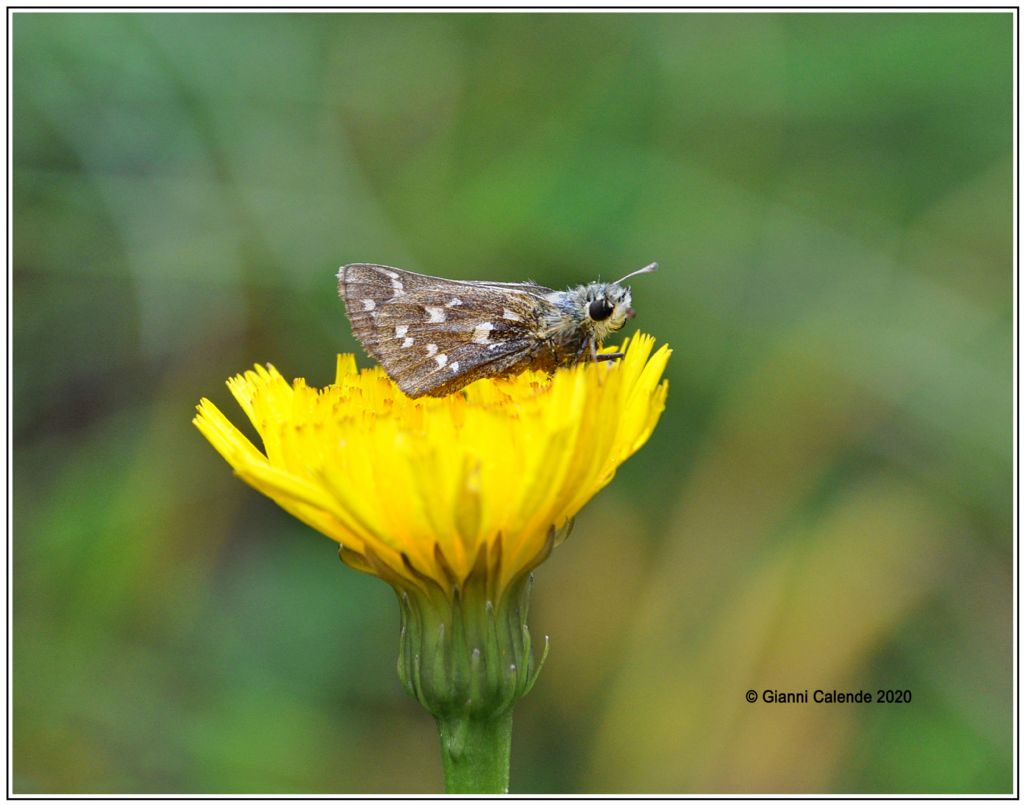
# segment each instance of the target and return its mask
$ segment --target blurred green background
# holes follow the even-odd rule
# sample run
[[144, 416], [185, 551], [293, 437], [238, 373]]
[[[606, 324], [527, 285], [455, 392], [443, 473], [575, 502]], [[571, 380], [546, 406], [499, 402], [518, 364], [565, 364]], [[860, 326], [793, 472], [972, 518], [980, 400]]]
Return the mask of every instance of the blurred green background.
[[[333, 543], [305, 528], [237, 480], [189, 422], [203, 394], [240, 421], [224, 379], [256, 362], [273, 362], [286, 376], [330, 383], [337, 351], [358, 351], [334, 290], [337, 266], [362, 259], [457, 278], [535, 280], [557, 287], [618, 275], [656, 259], [664, 270], [633, 282], [637, 326], [674, 346], [668, 407], [652, 440], [581, 514], [574, 535], [538, 570], [531, 624], [553, 644], [538, 686], [517, 708], [511, 785], [515, 792], [1009, 792], [1012, 787], [1012, 13], [993, 14], [366, 14], [15, 14], [13, 18], [14, 316], [13, 788], [17, 793], [438, 792], [442, 779], [433, 723], [396, 680], [398, 607], [387, 585], [341, 566]], [[907, 705], [748, 705], [748, 689], [911, 689]]]

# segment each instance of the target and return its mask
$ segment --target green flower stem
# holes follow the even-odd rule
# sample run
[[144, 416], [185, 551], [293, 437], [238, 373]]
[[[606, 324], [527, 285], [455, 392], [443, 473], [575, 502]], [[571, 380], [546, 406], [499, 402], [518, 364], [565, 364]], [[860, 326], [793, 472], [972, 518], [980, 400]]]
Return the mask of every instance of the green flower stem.
[[437, 719], [441, 745], [446, 794], [507, 794], [509, 789], [509, 772], [512, 726], [512, 707], [490, 718], [459, 716]]
[[[445, 579], [439, 579], [416, 573], [408, 562], [409, 577], [400, 575], [368, 550], [358, 556], [341, 548], [341, 560], [388, 580], [397, 594], [402, 612], [397, 671], [404, 688], [434, 716], [439, 727], [446, 793], [503, 794], [508, 792], [513, 705], [531, 689], [547, 655], [547, 639], [539, 662], [534, 657], [527, 619], [532, 576], [528, 568], [502, 586], [497, 585], [502, 556], [500, 538], [481, 547], [471, 571], [463, 578], [455, 577], [438, 548], [436, 559]], [[543, 561], [558, 535], [553, 528], [536, 562]]]

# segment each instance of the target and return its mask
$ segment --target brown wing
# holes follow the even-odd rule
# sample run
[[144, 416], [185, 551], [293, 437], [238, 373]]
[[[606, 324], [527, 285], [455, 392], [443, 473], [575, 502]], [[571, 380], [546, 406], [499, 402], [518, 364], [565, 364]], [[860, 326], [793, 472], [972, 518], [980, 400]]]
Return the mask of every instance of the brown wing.
[[353, 264], [339, 270], [339, 294], [344, 301], [355, 334], [371, 357], [375, 358], [405, 393], [412, 397], [428, 394], [440, 396], [457, 390], [480, 377], [511, 374], [528, 369], [549, 346], [539, 337], [541, 316], [551, 316], [555, 308], [546, 296], [554, 291], [531, 283], [501, 283], [454, 281], [372, 264]]

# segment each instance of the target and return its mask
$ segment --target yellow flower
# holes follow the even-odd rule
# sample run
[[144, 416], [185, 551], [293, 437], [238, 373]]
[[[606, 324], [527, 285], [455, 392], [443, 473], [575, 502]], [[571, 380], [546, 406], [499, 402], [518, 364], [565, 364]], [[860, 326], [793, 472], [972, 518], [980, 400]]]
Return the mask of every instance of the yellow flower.
[[272, 367], [258, 367], [228, 381], [228, 386], [264, 442], [259, 450], [207, 398], [201, 401], [194, 423], [240, 477], [306, 523], [340, 543], [344, 562], [390, 582], [402, 608], [398, 670], [402, 685], [437, 718], [448, 792], [507, 792], [513, 705], [531, 689], [546, 655], [535, 661], [527, 619], [531, 569], [543, 560], [582, 506], [613, 477], [618, 466], [647, 441], [663, 409], [668, 386], [662, 376], [670, 351], [665, 345], [652, 355], [653, 338], [640, 334], [623, 345], [623, 359], [501, 379], [482, 379], [447, 397], [410, 399], [379, 369], [357, 371], [353, 355], [338, 356], [335, 384], [318, 391], [299, 379], [290, 384]]
[[306, 523], [341, 544], [345, 562], [405, 587], [419, 588], [429, 579], [448, 591], [464, 583], [476, 567], [486, 572], [489, 590], [498, 597], [507, 585], [545, 557], [554, 535], [613, 477], [618, 466], [647, 441], [663, 409], [668, 383], [661, 379], [670, 351], [665, 345], [652, 355], [653, 338], [640, 333], [624, 344], [622, 360], [561, 369], [550, 375], [529, 372], [509, 379], [483, 379], [448, 397], [410, 399], [379, 368], [357, 371], [353, 355], [338, 356], [335, 384], [318, 391], [299, 378], [289, 385], [273, 366], [255, 368], [228, 381], [229, 388], [262, 439], [263, 451], [255, 447], [208, 398], [201, 401], [194, 423], [242, 479]]

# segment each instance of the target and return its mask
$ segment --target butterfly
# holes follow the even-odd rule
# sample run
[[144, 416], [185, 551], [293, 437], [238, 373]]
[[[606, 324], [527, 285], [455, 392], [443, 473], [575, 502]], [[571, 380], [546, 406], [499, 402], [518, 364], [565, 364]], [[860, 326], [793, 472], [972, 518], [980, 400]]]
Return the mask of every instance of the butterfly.
[[448, 395], [481, 378], [513, 375], [528, 370], [549, 371], [588, 360], [616, 360], [623, 354], [596, 352], [604, 337], [622, 328], [633, 315], [630, 288], [621, 284], [630, 277], [658, 270], [654, 262], [611, 283], [595, 282], [560, 291], [530, 283], [451, 280], [370, 263], [352, 263], [337, 270], [338, 289], [356, 338], [408, 397]]

